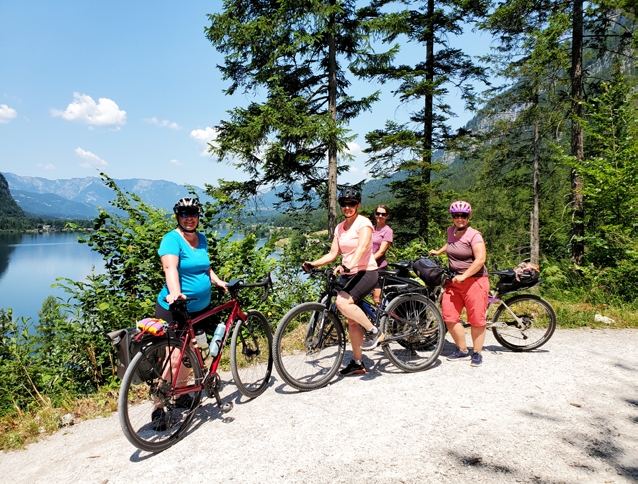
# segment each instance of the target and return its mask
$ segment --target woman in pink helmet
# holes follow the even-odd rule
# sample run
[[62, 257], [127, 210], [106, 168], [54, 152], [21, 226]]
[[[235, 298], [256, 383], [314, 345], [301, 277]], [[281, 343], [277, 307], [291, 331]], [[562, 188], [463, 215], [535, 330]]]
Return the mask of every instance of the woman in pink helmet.
[[[488, 274], [485, 266], [486, 250], [482, 234], [468, 225], [472, 209], [467, 201], [456, 201], [451, 204], [450, 209], [453, 225], [447, 229], [447, 243], [438, 250], [431, 250], [429, 254], [436, 255], [446, 253], [449, 261], [450, 269], [456, 274], [452, 280], [447, 282], [442, 301], [442, 315], [448, 330], [457, 346], [457, 350], [446, 358], [450, 361], [470, 360], [472, 366], [480, 366], [482, 362], [482, 348], [485, 340], [486, 326], [485, 314], [488, 302], [489, 286]], [[466, 342], [465, 331], [460, 322], [460, 315], [463, 308], [466, 309], [473, 345], [473, 354], [469, 352]]]

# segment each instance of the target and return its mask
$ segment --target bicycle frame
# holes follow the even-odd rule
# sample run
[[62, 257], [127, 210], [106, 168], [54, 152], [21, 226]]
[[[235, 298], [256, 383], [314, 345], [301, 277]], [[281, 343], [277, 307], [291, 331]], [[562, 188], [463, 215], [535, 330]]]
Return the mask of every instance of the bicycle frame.
[[[262, 302], [268, 298], [268, 288], [271, 282], [269, 273], [261, 282], [245, 284], [240, 281], [233, 281], [227, 286], [232, 295], [232, 299], [195, 317], [190, 317], [186, 311], [185, 306], [189, 299], [181, 300], [181, 305], [174, 309], [174, 313], [179, 315], [178, 319], [183, 320], [185, 327], [180, 330], [178, 328], [179, 324], [174, 322], [168, 329], [169, 349], [170, 347], [170, 330], [181, 333], [176, 339], [184, 342], [179, 355], [179, 365], [182, 366], [187, 346], [196, 343], [194, 325], [220, 312], [230, 309], [230, 313], [226, 321], [224, 335], [220, 344], [220, 351], [212, 362], [210, 368], [206, 367], [201, 351], [194, 351], [197, 358], [197, 363], [202, 369], [203, 377], [202, 381], [193, 385], [179, 386], [176, 378], [172, 378], [171, 389], [167, 396], [175, 398], [191, 392], [204, 390], [208, 394], [207, 386], [210, 386], [210, 390], [220, 407], [222, 406], [218, 390], [214, 385], [209, 385], [210, 379], [215, 378], [222, 356], [224, 347], [227, 341], [233, 323], [238, 320], [246, 321], [247, 316], [243, 311], [237, 297], [238, 289], [252, 287], [265, 287], [265, 293]], [[176, 370], [172, 367], [172, 357], [169, 361], [171, 374]]]
[[[378, 306], [366, 299], [361, 300], [357, 305], [361, 308], [374, 325], [378, 327], [382, 316], [390, 315], [385, 311], [388, 301], [388, 296], [386, 293], [386, 288], [394, 288], [397, 295], [403, 295], [413, 293], [419, 293], [427, 290], [426, 286], [417, 286], [410, 280], [396, 276], [392, 271], [385, 271], [382, 277], [381, 286], [383, 298]], [[336, 314], [340, 314], [335, 303], [330, 301], [343, 287], [333, 274], [331, 269], [326, 269], [326, 289], [322, 294], [320, 298], [320, 302], [325, 301], [326, 309]], [[396, 315], [392, 315], [397, 319], [408, 324], [413, 330], [404, 334], [392, 336], [387, 335], [382, 344], [385, 344], [405, 338], [417, 333], [417, 329], [413, 323]], [[319, 338], [316, 344], [321, 345], [324, 332], [323, 328], [319, 328]], [[398, 284], [387, 284], [388, 280], [392, 282], [398, 282]], [[308, 327], [311, 329], [312, 325]]]
[[[225, 333], [219, 348], [223, 348], [226, 343], [233, 322], [238, 318], [242, 320], [246, 320], [246, 315], [242, 310], [239, 302], [236, 297], [233, 299], [207, 311], [196, 317], [187, 319], [185, 328], [179, 330], [182, 334], [176, 338], [169, 338], [169, 348], [171, 339], [177, 339], [185, 343], [181, 348], [178, 361], [182, 362], [188, 345], [195, 340], [195, 334], [194, 325], [203, 320], [220, 312], [230, 309], [231, 311], [226, 321]], [[171, 390], [168, 396], [175, 396], [175, 397], [195, 391], [200, 391], [204, 389], [204, 382], [207, 375], [216, 373], [218, 367], [222, 357], [222, 351], [213, 359], [210, 369], [206, 367], [204, 360], [200, 351], [195, 351], [199, 366], [203, 369], [204, 379], [201, 383], [193, 385], [183, 386], [179, 386], [176, 378], [172, 378]], [[169, 359], [170, 371], [174, 373], [175, 369], [171, 367], [173, 362]], [[169, 330], [177, 330], [177, 324], [173, 327], [169, 326]]]
[[[496, 322], [489, 320], [488, 317], [490, 310], [494, 304], [501, 305], [509, 312], [517, 323], [518, 327], [522, 329], [522, 319], [515, 314], [501, 297], [496, 290], [490, 290], [488, 297], [488, 304], [485, 313], [486, 323], [486, 328], [490, 329], [494, 327], [507, 327], [507, 325], [503, 323], [499, 324]], [[441, 306], [445, 283], [444, 284], [435, 288], [431, 292], [431, 298], [439, 307]], [[448, 270], [444, 281], [451, 280], [454, 274]], [[470, 327], [469, 323], [465, 321], [461, 321], [464, 327]], [[507, 294], [522, 292], [520, 291], [516, 291]], [[524, 289], [528, 289], [535, 286], [529, 286]], [[539, 280], [535, 285], [541, 282]]]

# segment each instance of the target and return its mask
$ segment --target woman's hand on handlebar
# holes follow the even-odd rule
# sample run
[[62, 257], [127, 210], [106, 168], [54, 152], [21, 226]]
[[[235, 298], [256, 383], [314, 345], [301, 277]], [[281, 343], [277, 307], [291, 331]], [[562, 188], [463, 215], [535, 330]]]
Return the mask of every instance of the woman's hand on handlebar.
[[350, 271], [351, 270], [342, 264], [341, 264], [337, 266], [334, 271], [334, 275], [337, 276], [349, 273]]
[[314, 266], [311, 262], [307, 261], [305, 261], [302, 265], [302, 270], [307, 273], [311, 272], [314, 267]]
[[172, 293], [174, 294], [169, 294], [165, 297], [165, 301], [170, 304], [174, 303], [177, 299], [186, 299], [185, 295], [181, 293]]

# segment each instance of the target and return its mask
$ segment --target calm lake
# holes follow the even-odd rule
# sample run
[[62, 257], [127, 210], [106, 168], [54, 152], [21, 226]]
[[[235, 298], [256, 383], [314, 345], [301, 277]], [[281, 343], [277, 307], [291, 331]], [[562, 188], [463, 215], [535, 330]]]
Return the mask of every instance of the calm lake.
[[[55, 232], [39, 234], [14, 234], [0, 233], [0, 308], [12, 308], [14, 320], [20, 317], [31, 318], [33, 322], [38, 322], [38, 312], [47, 296], [52, 295], [65, 298], [69, 296], [60, 288], [51, 288], [58, 277], [65, 277], [77, 281], [83, 280], [94, 271], [98, 273], [103, 272], [103, 260], [99, 254], [90, 250], [89, 246], [77, 242], [80, 233], [69, 233]], [[233, 239], [240, 238], [242, 234], [235, 234]], [[220, 235], [225, 235], [227, 231], [220, 231]]]

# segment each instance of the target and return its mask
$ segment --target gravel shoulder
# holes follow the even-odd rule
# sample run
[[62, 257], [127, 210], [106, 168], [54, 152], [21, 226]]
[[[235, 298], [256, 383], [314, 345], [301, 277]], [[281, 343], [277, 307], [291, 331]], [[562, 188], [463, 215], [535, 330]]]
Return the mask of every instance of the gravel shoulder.
[[[532, 353], [514, 353], [503, 349], [488, 331], [482, 368], [471, 368], [468, 362], [449, 362], [443, 358], [428, 372], [408, 374], [394, 368], [380, 350], [367, 353], [365, 362], [370, 371], [364, 376], [336, 379], [327, 388], [299, 394], [284, 383], [274, 371], [270, 389], [252, 402], [242, 397], [231, 382], [226, 384], [221, 396], [236, 403], [232, 412], [222, 415], [210, 399], [204, 402], [188, 435], [179, 443], [161, 454], [147, 454], [132, 447], [120, 431], [117, 415], [76, 424], [21, 451], [0, 454], [0, 483], [93, 483], [180, 482], [184, 483], [249, 482], [367, 483], [418, 482], [455, 483], [461, 482], [614, 483], [638, 483], [638, 330], [558, 330], [545, 346]], [[455, 347], [448, 341], [443, 355], [451, 353]]]

